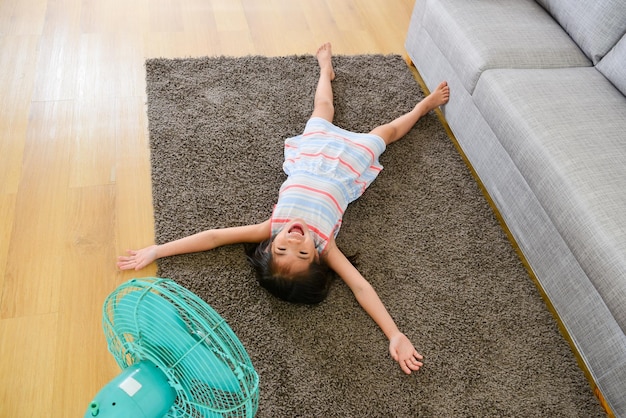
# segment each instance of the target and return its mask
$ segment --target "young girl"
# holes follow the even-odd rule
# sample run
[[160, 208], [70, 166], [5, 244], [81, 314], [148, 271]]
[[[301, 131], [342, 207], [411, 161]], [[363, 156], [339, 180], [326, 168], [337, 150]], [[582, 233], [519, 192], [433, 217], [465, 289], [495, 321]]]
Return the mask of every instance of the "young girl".
[[333, 271], [349, 286], [359, 303], [378, 325], [389, 340], [389, 350], [392, 357], [407, 374], [420, 369], [423, 357], [415, 349], [410, 341], [397, 327], [373, 288], [334, 243], [339, 230], [343, 213], [349, 203], [357, 199], [377, 176], [382, 169], [378, 159], [388, 145], [404, 136], [424, 114], [449, 101], [449, 88], [445, 82], [407, 113], [387, 124], [376, 127], [368, 134], [358, 134], [347, 131], [333, 125], [334, 109], [331, 82], [335, 76], [331, 60], [331, 45], [327, 42], [316, 51], [320, 72], [314, 99], [314, 109], [302, 135], [287, 139], [285, 143], [283, 168], [288, 177], [280, 189], [277, 202], [270, 218], [260, 224], [208, 230], [174, 241], [129, 252], [129, 256], [119, 256], [117, 266], [123, 270], [132, 269], [139, 270], [159, 258], [186, 253], [209, 250], [220, 246], [238, 243], [248, 243], [246, 250], [250, 264], [255, 268], [260, 284], [275, 295], [287, 301], [303, 303], [318, 303], [326, 297]]

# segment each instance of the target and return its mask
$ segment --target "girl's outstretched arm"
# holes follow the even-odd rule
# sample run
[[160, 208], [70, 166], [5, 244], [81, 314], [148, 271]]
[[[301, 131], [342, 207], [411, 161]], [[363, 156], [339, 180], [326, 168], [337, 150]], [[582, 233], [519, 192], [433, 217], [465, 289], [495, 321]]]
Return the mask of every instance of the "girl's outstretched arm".
[[328, 264], [343, 280], [351, 289], [359, 303], [382, 330], [389, 340], [389, 350], [392, 357], [407, 375], [423, 366], [422, 357], [416, 350], [408, 338], [399, 330], [374, 289], [337, 247], [333, 240], [329, 243], [326, 258]]
[[240, 243], [250, 243], [261, 242], [270, 238], [271, 234], [270, 225], [270, 219], [262, 223], [244, 226], [208, 230], [173, 241], [160, 245], [154, 245], [138, 250], [129, 250], [127, 256], [118, 256], [117, 267], [121, 270], [128, 270], [130, 269], [139, 270], [148, 265], [157, 259], [168, 256], [204, 251], [209, 250], [226, 245]]

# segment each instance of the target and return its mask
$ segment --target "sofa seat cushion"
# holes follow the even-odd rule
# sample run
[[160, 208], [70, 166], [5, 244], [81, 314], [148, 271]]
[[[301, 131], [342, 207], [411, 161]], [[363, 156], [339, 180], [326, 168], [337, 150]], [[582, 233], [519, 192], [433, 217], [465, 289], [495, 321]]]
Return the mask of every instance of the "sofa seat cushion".
[[626, 330], [626, 239], [626, 128], [626, 98], [599, 72], [594, 67], [542, 70], [492, 70], [484, 72], [476, 87], [473, 101], [533, 191], [546, 212], [600, 294], [622, 330]]
[[546, 8], [577, 43], [594, 64], [598, 63], [601, 58], [613, 47], [626, 31], [626, 1], [619, 0], [536, 0]]
[[489, 69], [500, 68], [551, 68], [585, 66], [590, 66], [591, 62], [560, 26], [542, 7], [532, 0], [427, 0], [421, 24], [457, 73], [467, 91], [472, 93], [482, 72]]

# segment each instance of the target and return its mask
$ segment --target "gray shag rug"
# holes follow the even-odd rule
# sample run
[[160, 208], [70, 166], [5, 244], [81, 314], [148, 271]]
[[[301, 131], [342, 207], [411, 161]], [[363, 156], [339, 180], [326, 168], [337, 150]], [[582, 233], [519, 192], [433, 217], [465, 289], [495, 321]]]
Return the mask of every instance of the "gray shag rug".
[[[390, 357], [386, 338], [338, 278], [326, 302], [313, 307], [288, 304], [274, 298], [258, 285], [252, 270], [246, 263], [242, 245], [159, 260], [159, 276], [172, 278], [200, 296], [225, 318], [246, 348], [260, 377], [259, 417], [595, 417], [605, 416], [568, 346], [469, 171], [432, 111], [402, 140], [390, 146], [380, 159], [385, 168], [365, 194], [348, 208], [337, 242], [346, 254], [359, 253], [358, 269], [371, 282], [401, 329], [425, 357], [424, 369], [407, 377]], [[318, 71], [314, 55], [269, 58], [257, 56], [239, 58], [151, 59], [146, 62], [149, 127], [156, 237], [158, 244], [206, 229], [257, 223], [268, 219], [285, 176], [282, 169], [284, 139], [301, 133], [311, 112]], [[400, 55], [334, 56], [336, 125], [363, 133], [408, 111], [424, 94]]]

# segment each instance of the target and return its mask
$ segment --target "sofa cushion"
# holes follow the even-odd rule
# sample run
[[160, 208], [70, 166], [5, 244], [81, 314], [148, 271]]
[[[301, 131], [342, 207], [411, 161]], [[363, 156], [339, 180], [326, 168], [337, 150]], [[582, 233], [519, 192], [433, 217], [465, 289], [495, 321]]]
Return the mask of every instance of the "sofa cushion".
[[552, 68], [592, 65], [575, 43], [549, 14], [533, 0], [428, 0], [425, 5], [425, 9], [421, 24], [458, 74], [466, 90], [472, 93], [481, 73], [487, 69], [500, 68]]
[[626, 35], [624, 35], [615, 47], [598, 63], [597, 68], [607, 78], [626, 96]]
[[604, 77], [594, 68], [569, 68], [546, 70], [491, 70], [484, 73], [475, 89], [474, 100], [481, 113], [533, 191], [546, 212], [600, 294], [622, 330], [626, 330], [626, 260], [626, 176], [626, 154], [626, 98]]
[[626, 31], [626, 1], [620, 0], [537, 0], [561, 25], [571, 36], [595, 65], [613, 47]]

